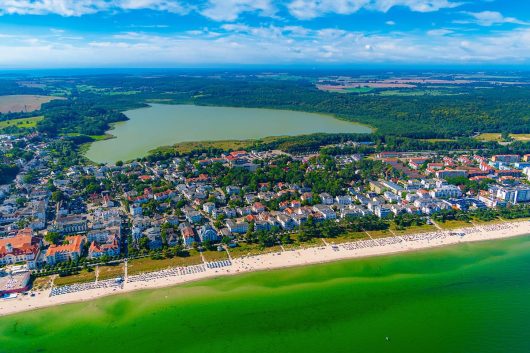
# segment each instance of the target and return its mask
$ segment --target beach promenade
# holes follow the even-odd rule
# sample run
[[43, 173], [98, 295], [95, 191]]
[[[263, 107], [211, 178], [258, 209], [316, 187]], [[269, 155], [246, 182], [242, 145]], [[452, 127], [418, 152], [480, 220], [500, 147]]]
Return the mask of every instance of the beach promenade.
[[357, 241], [339, 244], [290, 250], [228, 260], [212, 262], [186, 267], [170, 268], [159, 271], [128, 276], [121, 281], [110, 280], [58, 287], [38, 292], [33, 296], [20, 296], [15, 299], [0, 299], [0, 316], [62, 304], [92, 300], [104, 296], [129, 292], [137, 290], [159, 288], [210, 278], [254, 271], [269, 270], [349, 259], [385, 255], [478, 241], [483, 241], [530, 235], [530, 221], [519, 221], [493, 224], [478, 225], [473, 227], [451, 230], [440, 230], [433, 232]]

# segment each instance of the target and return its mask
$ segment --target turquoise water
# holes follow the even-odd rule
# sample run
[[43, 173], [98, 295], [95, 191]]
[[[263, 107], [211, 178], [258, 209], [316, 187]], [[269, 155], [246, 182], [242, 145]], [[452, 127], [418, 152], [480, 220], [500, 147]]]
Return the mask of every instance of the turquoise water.
[[462, 245], [416, 253], [412, 253], [225, 277], [168, 288], [130, 293], [89, 302], [57, 307], [0, 318], [0, 351], [8, 353], [43, 352], [206, 352], [210, 353], [243, 352], [300, 352], [304, 353], [339, 352], [497, 353], [530, 352], [530, 236], [514, 239]]

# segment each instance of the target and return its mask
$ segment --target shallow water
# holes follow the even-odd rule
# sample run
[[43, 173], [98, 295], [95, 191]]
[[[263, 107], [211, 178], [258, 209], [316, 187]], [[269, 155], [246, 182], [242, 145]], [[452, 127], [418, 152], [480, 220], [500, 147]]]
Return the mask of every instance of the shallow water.
[[170, 288], [130, 293], [89, 302], [62, 306], [0, 318], [0, 352], [189, 352], [335, 352], [530, 352], [530, 236], [506, 240], [461, 245], [421, 252], [246, 274], [198, 282]]

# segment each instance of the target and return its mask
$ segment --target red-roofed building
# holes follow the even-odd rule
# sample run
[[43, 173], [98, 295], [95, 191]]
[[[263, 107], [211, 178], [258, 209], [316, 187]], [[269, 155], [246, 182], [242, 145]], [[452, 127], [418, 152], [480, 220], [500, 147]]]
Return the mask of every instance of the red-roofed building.
[[147, 175], [142, 175], [138, 177], [138, 179], [144, 182], [146, 182], [152, 179], [152, 177]]
[[445, 170], [440, 170], [436, 171], [436, 177], [442, 179], [456, 177], [466, 177], [467, 175], [467, 171], [463, 170], [459, 170], [443, 169]]
[[113, 242], [106, 244], [102, 244], [100, 245], [95, 242], [92, 242], [89, 248], [88, 253], [88, 258], [99, 258], [106, 255], [110, 257], [119, 255], [120, 249], [119, 243], [116, 237], [114, 237]]
[[442, 163], [428, 163], [427, 166], [427, 168], [431, 168], [435, 170], [443, 169], [444, 168], [444, 164]]
[[183, 240], [183, 243], [185, 247], [191, 247], [196, 240], [195, 236], [195, 232], [193, 228], [191, 226], [187, 226], [185, 225], [180, 229]]
[[521, 177], [523, 174], [521, 170], [512, 169], [510, 170], [497, 170], [496, 173], [499, 177], [509, 176], [514, 177]]
[[259, 213], [265, 211], [265, 206], [259, 202], [255, 202], [252, 207], [252, 212], [257, 213]]
[[491, 172], [493, 172], [495, 169], [491, 166], [485, 162], [481, 162], [479, 166], [480, 169], [484, 171]]
[[454, 166], [455, 164], [454, 160], [450, 157], [446, 157], [448, 156], [444, 157], [443, 158], [443, 162], [445, 166]]
[[469, 179], [473, 181], [477, 181], [487, 179], [489, 178], [486, 176], [480, 175], [478, 176], [470, 177]]
[[491, 173], [489, 171], [485, 171], [477, 168], [470, 168], [466, 171], [468, 172], [468, 177], [484, 176], [485, 177]]
[[201, 174], [197, 177], [191, 178], [187, 178], [186, 180], [186, 184], [191, 185], [191, 184], [200, 183], [204, 183], [209, 181], [211, 179], [205, 174]]
[[474, 155], [476, 156], [473, 156], [473, 158], [476, 162], [481, 163], [486, 161], [488, 160], [484, 157], [478, 155]]
[[290, 202], [288, 201], [283, 201], [279, 203], [279, 209], [282, 210], [286, 209], [288, 206], [289, 208]]
[[416, 158], [410, 158], [409, 161], [408, 165], [413, 169], [416, 170], [420, 168], [428, 159], [429, 158], [418, 157]]
[[36, 260], [40, 251], [40, 242], [37, 238], [33, 237], [31, 229], [24, 229], [19, 231], [14, 237], [0, 238], [0, 265], [14, 264], [20, 262], [26, 262], [30, 268], [34, 268]]
[[468, 156], [462, 155], [463, 156], [459, 156], [458, 159], [459, 162], [464, 165], [468, 165], [472, 163], [472, 162], [469, 158]]
[[292, 202], [291, 200], [290, 207], [296, 208], [300, 208], [301, 206], [301, 202], [298, 200], [293, 200]]
[[48, 249], [45, 255], [45, 259], [48, 264], [53, 265], [57, 263], [71, 260], [75, 261], [81, 257], [83, 248], [86, 242], [86, 236], [75, 235], [77, 236], [70, 236], [65, 238], [66, 244], [58, 245], [51, 245]]
[[492, 156], [491, 160], [495, 162], [512, 163], [519, 162], [520, 160], [520, 156], [515, 154], [507, 154], [503, 155], [496, 155]]
[[231, 156], [235, 158], [242, 158], [247, 156], [248, 154], [248, 152], [241, 150], [239, 151], [234, 151], [230, 153], [230, 157]]

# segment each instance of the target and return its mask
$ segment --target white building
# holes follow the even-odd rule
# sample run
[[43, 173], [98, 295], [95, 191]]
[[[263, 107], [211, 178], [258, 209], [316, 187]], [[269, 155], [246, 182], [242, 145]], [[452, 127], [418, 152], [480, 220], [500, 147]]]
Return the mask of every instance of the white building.
[[434, 189], [429, 192], [430, 196], [434, 198], [458, 198], [462, 196], [462, 192], [457, 186], [453, 185], [443, 185]]
[[232, 220], [227, 220], [226, 223], [228, 229], [233, 233], [239, 234], [243, 234], [247, 232], [250, 225], [246, 222], [236, 222]]

